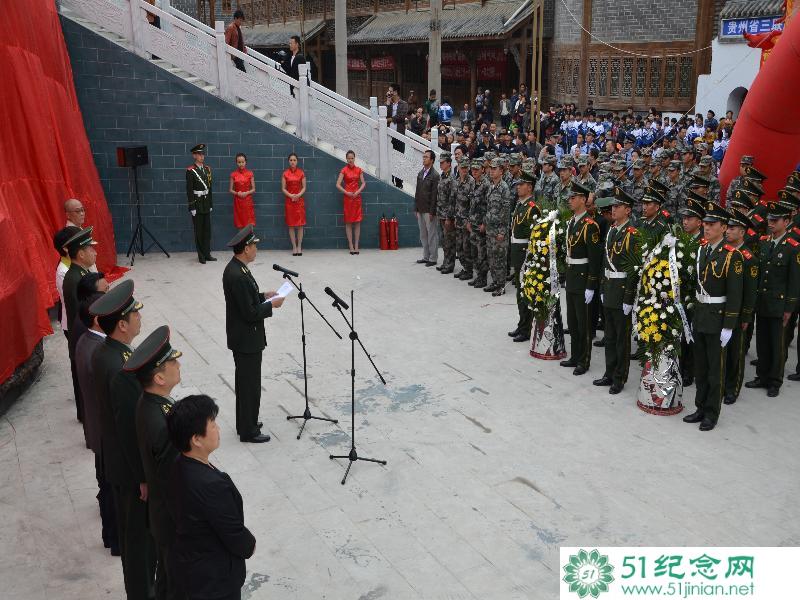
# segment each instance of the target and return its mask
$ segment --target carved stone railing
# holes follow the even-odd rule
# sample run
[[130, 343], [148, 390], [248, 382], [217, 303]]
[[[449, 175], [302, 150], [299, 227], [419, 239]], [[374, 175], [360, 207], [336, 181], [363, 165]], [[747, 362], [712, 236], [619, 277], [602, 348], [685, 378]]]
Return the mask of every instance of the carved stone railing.
[[[372, 174], [387, 182], [403, 180], [403, 191], [413, 195], [417, 172], [422, 168], [422, 153], [430, 149], [439, 152], [434, 134], [431, 143], [413, 134], [399, 134], [387, 126], [386, 106], [377, 106], [377, 98], [370, 98], [370, 108], [364, 107], [311, 80], [306, 65], [299, 65], [300, 79], [295, 80], [286, 74], [278, 63], [250, 48], [244, 53], [224, 43], [224, 22], [217, 21], [214, 29], [173, 8], [167, 0], [160, 0], [154, 5], [144, 0], [59, 0], [67, 16], [73, 14], [124, 39], [136, 54], [145, 58], [154, 56], [217, 88], [220, 98], [233, 103], [243, 100], [288, 125], [286, 131], [342, 159], [348, 149], [355, 150], [359, 164]], [[146, 18], [148, 12], [160, 17], [160, 28], [150, 26]], [[246, 73], [236, 68], [232, 58], [240, 59], [245, 63]]]

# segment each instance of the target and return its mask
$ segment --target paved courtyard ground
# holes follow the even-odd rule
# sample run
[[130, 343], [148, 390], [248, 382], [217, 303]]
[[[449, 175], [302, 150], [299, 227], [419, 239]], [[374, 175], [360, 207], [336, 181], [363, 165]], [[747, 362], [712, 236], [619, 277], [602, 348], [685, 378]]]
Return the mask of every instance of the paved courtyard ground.
[[[141, 257], [129, 274], [144, 305], [142, 337], [165, 322], [172, 328], [173, 345], [182, 350], [182, 383], [175, 398], [201, 391], [218, 399], [223, 442], [211, 461], [231, 475], [244, 496], [246, 524], [257, 537], [257, 552], [247, 563], [246, 599], [402, 600], [407, 599], [555, 599], [561, 574], [557, 551], [563, 545], [767, 546], [800, 544], [797, 504], [799, 481], [800, 385], [787, 382], [776, 400], [746, 389], [736, 405], [724, 407], [718, 429], [706, 434], [676, 418], [647, 415], [635, 406], [636, 364], [626, 390], [616, 397], [590, 385], [603, 369], [601, 349], [595, 348], [590, 373], [579, 378], [554, 363], [532, 360], [525, 344], [513, 344], [506, 334], [517, 322], [513, 294], [496, 298], [415, 263], [417, 249], [392, 252], [305, 251], [303, 258], [263, 249], [252, 269], [264, 289], [275, 289], [282, 283], [273, 262], [298, 270], [309, 295], [341, 334], [346, 329], [322, 290], [328, 284], [343, 295], [355, 289], [355, 324], [388, 384], [381, 385], [363, 354], [357, 353], [356, 432], [359, 454], [388, 460], [387, 467], [357, 462], [345, 486], [339, 484], [347, 461], [330, 461], [329, 453], [346, 454], [350, 443], [350, 343], [339, 341], [313, 312], [307, 311], [309, 387], [313, 413], [341, 419], [338, 426], [311, 421], [300, 441], [295, 439], [299, 425], [284, 418], [303, 409], [299, 302], [295, 294], [267, 322], [268, 347], [264, 355], [262, 417], [273, 441], [262, 445], [240, 444], [234, 430], [233, 359], [226, 348], [221, 277], [227, 256], [219, 251], [219, 262], [199, 266], [192, 254]], [[92, 454], [84, 447], [81, 426], [75, 421], [65, 340], [60, 331], [45, 340], [46, 359], [37, 382], [0, 422], [0, 598], [11, 600], [124, 598], [121, 565], [102, 548]], [[684, 400], [691, 408], [694, 390], [690, 387]]]

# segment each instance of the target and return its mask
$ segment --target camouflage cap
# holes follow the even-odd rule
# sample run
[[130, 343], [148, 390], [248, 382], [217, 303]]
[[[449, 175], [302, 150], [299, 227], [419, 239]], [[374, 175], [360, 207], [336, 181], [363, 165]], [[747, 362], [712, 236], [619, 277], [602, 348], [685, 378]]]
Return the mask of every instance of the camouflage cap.
[[638, 159], [633, 162], [633, 169], [643, 169], [647, 166], [646, 165], [645, 161], [642, 159]]
[[564, 155], [558, 163], [557, 166], [558, 169], [568, 169], [574, 167], [572, 157]]
[[470, 167], [470, 159], [467, 157], [462, 157], [462, 159], [458, 162], [458, 166], [461, 167]]
[[623, 159], [619, 160], [617, 160], [612, 163], [612, 170], [615, 171], [624, 171], [627, 167], [627, 162]]
[[501, 168], [503, 165], [503, 160], [502, 158], [496, 157], [497, 158], [492, 158], [488, 163], [491, 168]]
[[589, 161], [589, 156], [586, 154], [582, 154], [578, 156], [577, 161], [576, 161], [578, 166], [588, 165]]
[[608, 160], [610, 156], [608, 152], [603, 151], [598, 153], [598, 162], [604, 162]]
[[680, 170], [681, 166], [682, 166], [680, 161], [675, 160], [671, 160], [669, 163], [667, 168], [670, 170]]
[[484, 153], [483, 157], [486, 161], [490, 161], [495, 158], [497, 157], [497, 153], [492, 151], [489, 151]]
[[702, 166], [710, 166], [714, 164], [714, 158], [708, 155], [705, 155], [700, 158], [699, 164]]
[[452, 162], [452, 156], [450, 152], [441, 152], [439, 158], [439, 162], [448, 161], [448, 162]]
[[476, 158], [471, 161], [470, 165], [472, 169], [481, 169], [483, 168], [484, 160], [479, 158]]
[[743, 155], [740, 159], [740, 165], [753, 165], [754, 163], [754, 157], [751, 155]]
[[510, 159], [508, 155], [507, 154], [503, 154], [498, 157], [498, 158], [501, 162], [501, 166], [508, 166], [510, 161]]
[[642, 152], [642, 156], [652, 156], [653, 150], [649, 147], [645, 148], [644, 148]]
[[518, 155], [516, 154], [512, 154], [508, 159], [509, 165], [512, 166], [518, 166], [522, 164], [522, 158]]
[[547, 155], [544, 159], [542, 164], [546, 164], [556, 168], [558, 163], [557, 158], [555, 155]]

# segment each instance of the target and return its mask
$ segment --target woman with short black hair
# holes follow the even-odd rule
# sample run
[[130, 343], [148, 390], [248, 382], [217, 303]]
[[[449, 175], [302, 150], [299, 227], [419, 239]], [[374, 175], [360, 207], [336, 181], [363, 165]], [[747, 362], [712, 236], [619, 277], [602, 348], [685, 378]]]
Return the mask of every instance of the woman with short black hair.
[[180, 454], [174, 463], [170, 485], [170, 507], [176, 523], [175, 545], [173, 549], [175, 572], [189, 600], [240, 600], [246, 573], [245, 560], [254, 554], [256, 540], [244, 524], [242, 496], [229, 476], [215, 468], [209, 461], [210, 454], [219, 447], [219, 429], [216, 423], [218, 407], [212, 398], [206, 395], [190, 395], [176, 402], [166, 417], [170, 439]]

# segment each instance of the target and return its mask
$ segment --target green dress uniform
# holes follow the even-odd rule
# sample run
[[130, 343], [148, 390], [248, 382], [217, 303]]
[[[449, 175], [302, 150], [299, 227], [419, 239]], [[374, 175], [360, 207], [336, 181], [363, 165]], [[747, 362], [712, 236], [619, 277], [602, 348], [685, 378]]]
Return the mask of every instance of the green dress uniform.
[[[474, 280], [468, 283], [476, 288], [486, 286], [488, 270], [486, 234], [479, 229], [483, 223], [487, 206], [486, 195], [488, 188], [488, 176], [482, 175], [475, 183], [470, 203], [469, 220], [471, 230], [470, 235]], [[479, 162], [473, 161], [473, 170]]]
[[[227, 346], [232, 351], [235, 365], [236, 429], [241, 441], [250, 441], [262, 435], [258, 423], [261, 394], [261, 370], [262, 354], [266, 344], [264, 320], [272, 316], [273, 306], [259, 290], [259, 286], [246, 264], [234, 256], [225, 267], [222, 280], [226, 309], [226, 324]], [[259, 241], [254, 235], [252, 226], [250, 225], [241, 230], [227, 245], [234, 247], [243, 242], [252, 243]]]
[[[522, 267], [524, 263], [532, 229], [541, 216], [541, 212], [532, 197], [523, 198], [519, 198], [514, 208], [512, 216], [512, 223], [510, 245], [510, 258], [513, 271], [513, 283], [516, 288], [516, 301], [518, 309], [518, 322], [513, 337], [521, 337], [529, 340], [532, 324], [533, 313], [523, 293], [520, 280]], [[523, 180], [532, 181], [533, 177], [527, 174], [523, 174]]]
[[[196, 212], [192, 217], [195, 237], [195, 241], [199, 262], [204, 263], [208, 260], [216, 260], [211, 255], [211, 213], [213, 209], [212, 176], [211, 168], [207, 165], [194, 163], [186, 169], [186, 187], [188, 210]], [[206, 146], [201, 144], [191, 149], [193, 153], [205, 153]]]
[[[636, 289], [636, 274], [634, 270], [626, 271], [624, 265], [632, 260], [637, 251], [638, 241], [638, 230], [631, 225], [629, 220], [619, 226], [611, 225], [605, 237], [603, 264], [603, 275], [601, 287], [603, 309], [605, 317], [604, 325], [605, 341], [605, 373], [601, 381], [603, 385], [611, 385], [612, 394], [621, 391], [628, 378], [630, 359], [631, 337], [631, 315]], [[636, 199], [616, 187], [616, 202], [626, 204], [633, 207]]]
[[[507, 268], [506, 263], [508, 240], [508, 227], [512, 205], [511, 193], [505, 181], [501, 178], [497, 183], [490, 180], [487, 188], [486, 199], [486, 211], [484, 217], [484, 222], [486, 233], [487, 257], [493, 282], [487, 291], [492, 291], [495, 296], [503, 293], [507, 279]], [[501, 159], [493, 159], [493, 167]], [[498, 240], [498, 236], [503, 236], [503, 240]]]
[[[441, 229], [441, 234], [443, 253], [443, 261], [440, 270], [442, 274], [448, 274], [453, 272], [455, 267], [457, 234], [454, 222], [456, 208], [455, 182], [452, 176], [443, 169], [439, 180], [436, 205], [436, 211]], [[451, 158], [449, 154], [441, 153], [440, 162], [450, 162]]]
[[[133, 352], [130, 346], [109, 336], [97, 349], [92, 358], [92, 368], [95, 380], [95, 395], [99, 411], [104, 476], [113, 489], [125, 588], [129, 600], [147, 600], [151, 598], [156, 566], [155, 544], [148, 529], [147, 504], [140, 499], [140, 485], [146, 482], [135, 431], [135, 407], [142, 390], [135, 378], [121, 369]], [[121, 318], [143, 306], [133, 298], [133, 282], [126, 279], [92, 304], [89, 311], [103, 320]]]
[[[466, 227], [469, 217], [470, 203], [476, 182], [468, 172], [465, 177], [459, 176], [456, 180], [454, 189], [456, 202], [455, 218], [456, 232], [457, 237], [456, 242], [457, 253], [463, 269], [455, 275], [458, 279], [463, 280], [471, 279], [473, 274], [472, 249], [470, 241], [470, 234]], [[469, 159], [464, 158], [459, 166], [469, 166]]]
[[742, 386], [745, 366], [745, 359], [748, 343], [747, 331], [753, 329], [754, 313], [758, 292], [759, 270], [758, 259], [744, 244], [738, 249], [741, 253], [743, 258], [743, 288], [742, 303], [739, 321], [727, 346], [726, 369], [724, 404], [733, 404], [738, 397]]
[[[583, 374], [589, 369], [591, 358], [591, 330], [589, 322], [589, 304], [585, 301], [586, 290], [598, 291], [603, 262], [603, 252], [599, 224], [586, 213], [577, 218], [574, 216], [569, 220], [566, 233], [566, 287], [567, 321], [570, 332], [571, 352], [570, 360], [562, 362], [562, 366], [574, 366], [576, 375]], [[573, 182], [572, 194], [580, 193], [588, 196], [588, 190]]]
[[[720, 241], [714, 247], [707, 243], [698, 250], [696, 276], [697, 282], [696, 301], [694, 309], [693, 328], [696, 386], [695, 404], [696, 412], [685, 419], [689, 422], [703, 421], [701, 425], [704, 430], [713, 429], [719, 418], [725, 382], [725, 361], [727, 351], [721, 344], [722, 329], [734, 330], [738, 323], [742, 304], [744, 265], [742, 254], [732, 246]], [[706, 220], [722, 220], [727, 222], [730, 215], [717, 204], [709, 202], [706, 206]]]

